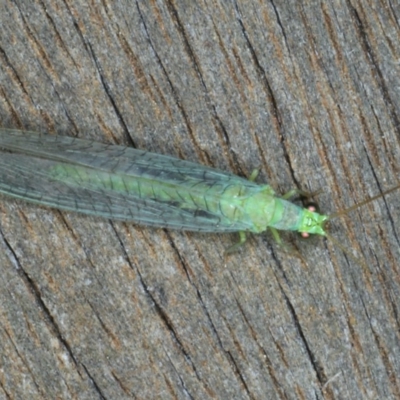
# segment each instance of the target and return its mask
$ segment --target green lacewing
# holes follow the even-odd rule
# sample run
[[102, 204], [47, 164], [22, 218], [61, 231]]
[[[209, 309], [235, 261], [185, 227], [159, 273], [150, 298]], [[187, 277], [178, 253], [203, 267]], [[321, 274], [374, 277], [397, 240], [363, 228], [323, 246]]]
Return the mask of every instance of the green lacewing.
[[[255, 173], [249, 180], [227, 172], [172, 157], [126, 147], [70, 137], [7, 129], [0, 129], [0, 192], [5, 195], [42, 205], [110, 219], [134, 222], [143, 225], [202, 232], [240, 232], [240, 240], [238, 245], [244, 242], [246, 232], [260, 233], [270, 228], [279, 241], [277, 230], [299, 231], [305, 236], [312, 234], [327, 235], [323, 225], [330, 217], [296, 205], [286, 199], [292, 195], [278, 197], [269, 185], [254, 183]], [[362, 203], [366, 203], [382, 196], [382, 194]], [[383, 194], [397, 189], [396, 186]]]

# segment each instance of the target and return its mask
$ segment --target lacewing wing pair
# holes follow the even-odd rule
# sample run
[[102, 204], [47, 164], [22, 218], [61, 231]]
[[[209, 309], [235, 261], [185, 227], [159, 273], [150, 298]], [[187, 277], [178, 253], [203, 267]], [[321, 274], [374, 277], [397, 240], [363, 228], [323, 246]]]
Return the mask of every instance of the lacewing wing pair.
[[212, 168], [172, 157], [126, 147], [106, 144], [65, 136], [58, 136], [18, 130], [0, 129], [0, 184], [0, 193], [37, 204], [110, 219], [127, 221], [149, 226], [201, 232], [239, 232], [240, 242], [227, 251], [234, 249], [245, 241], [247, 232], [260, 233], [269, 229], [280, 242], [278, 230], [299, 231], [304, 236], [311, 234], [327, 235], [323, 225], [327, 220], [347, 213], [398, 189], [400, 185], [354, 206], [330, 216], [317, 213], [312, 209], [302, 208], [287, 200], [294, 192], [280, 198], [269, 185], [255, 183], [256, 172], [251, 175], [250, 180]]

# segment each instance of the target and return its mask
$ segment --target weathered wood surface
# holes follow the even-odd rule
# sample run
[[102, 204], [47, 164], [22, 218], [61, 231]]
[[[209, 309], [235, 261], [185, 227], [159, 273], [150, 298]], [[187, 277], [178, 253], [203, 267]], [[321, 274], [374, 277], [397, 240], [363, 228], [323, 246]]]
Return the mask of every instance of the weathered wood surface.
[[[145, 228], [60, 212], [2, 198], [0, 205], [0, 399], [188, 398], [197, 399], [400, 399], [400, 340], [399, 193], [394, 193], [331, 223], [331, 233], [365, 263], [357, 264], [329, 241], [318, 239], [304, 242], [295, 235], [283, 235], [303, 255], [304, 261], [280, 250], [267, 235], [253, 236], [240, 252], [224, 261], [223, 253], [237, 238], [230, 235], [206, 235]], [[280, 193], [296, 187], [311, 191], [323, 189], [318, 205], [327, 213], [349, 206], [400, 182], [400, 9], [398, 1], [271, 2], [227, 1], [91, 1], [70, 0], [14, 1], [0, 1], [0, 126], [78, 136], [134, 146], [214, 166], [246, 176], [256, 167], [261, 167], [260, 181], [268, 181]]]

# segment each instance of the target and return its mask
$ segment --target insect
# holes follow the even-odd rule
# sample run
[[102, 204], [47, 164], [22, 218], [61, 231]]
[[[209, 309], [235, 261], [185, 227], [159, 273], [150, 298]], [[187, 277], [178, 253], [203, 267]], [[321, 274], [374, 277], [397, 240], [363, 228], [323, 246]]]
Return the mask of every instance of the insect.
[[[16, 130], [0, 129], [0, 149], [6, 150], [0, 154], [0, 193], [37, 204], [116, 220], [131, 221], [143, 225], [202, 232], [239, 232], [240, 240], [229, 252], [245, 242], [247, 232], [260, 233], [270, 229], [279, 243], [278, 230], [298, 231], [304, 235], [314, 234], [326, 236], [324, 224], [330, 217], [296, 205], [287, 200], [294, 192], [279, 198], [269, 185], [255, 183], [256, 171], [249, 180], [227, 172], [168, 156], [116, 145], [111, 145], [65, 136], [57, 136]], [[342, 214], [382, 196], [381, 194], [336, 215]], [[398, 186], [384, 193], [395, 191]]]

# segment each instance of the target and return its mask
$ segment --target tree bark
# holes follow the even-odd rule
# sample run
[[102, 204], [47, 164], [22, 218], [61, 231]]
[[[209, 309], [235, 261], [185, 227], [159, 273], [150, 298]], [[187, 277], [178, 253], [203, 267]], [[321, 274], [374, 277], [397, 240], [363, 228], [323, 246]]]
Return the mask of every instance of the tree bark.
[[[400, 325], [399, 208], [396, 192], [330, 222], [329, 233], [347, 248], [347, 254], [325, 237], [304, 241], [292, 233], [282, 233], [287, 248], [278, 247], [268, 233], [251, 237], [239, 252], [225, 259], [224, 251], [238, 239], [235, 235], [201, 234], [148, 228], [57, 211], [0, 197], [0, 399], [124, 399], [212, 399], [400, 399]], [[123, 144], [175, 156], [246, 176], [259, 166], [259, 182], [268, 182], [279, 194], [295, 188], [312, 192], [323, 189], [316, 201], [326, 215], [346, 208], [397, 184], [400, 168], [400, 3], [374, 0], [295, 1], [154, 1], [4, 0], [0, 2], [0, 126], [96, 139], [105, 142]]]

